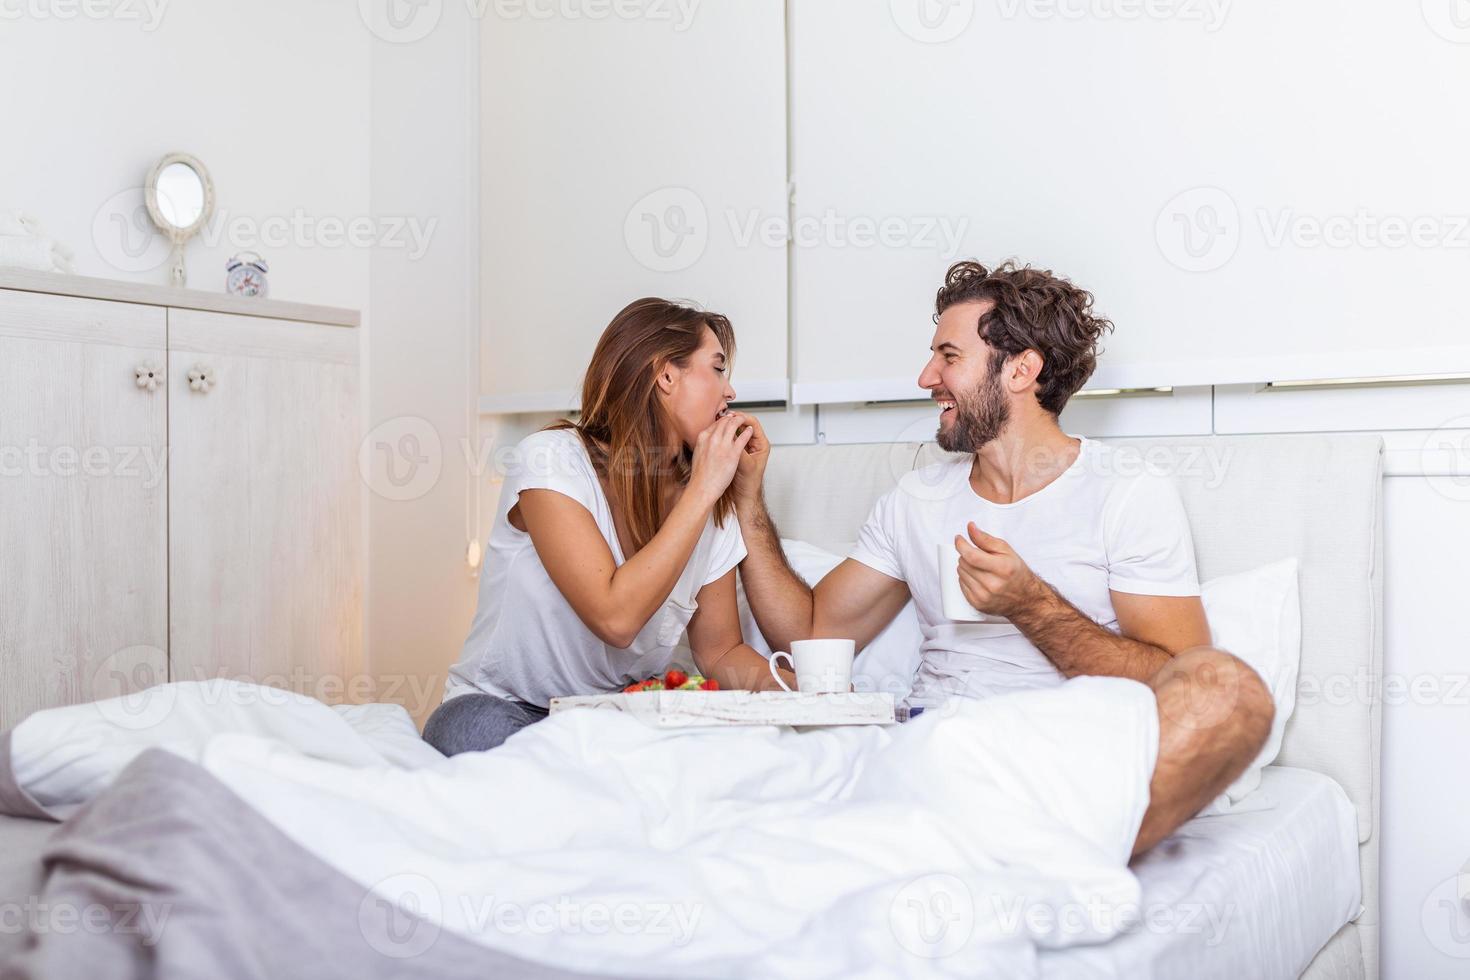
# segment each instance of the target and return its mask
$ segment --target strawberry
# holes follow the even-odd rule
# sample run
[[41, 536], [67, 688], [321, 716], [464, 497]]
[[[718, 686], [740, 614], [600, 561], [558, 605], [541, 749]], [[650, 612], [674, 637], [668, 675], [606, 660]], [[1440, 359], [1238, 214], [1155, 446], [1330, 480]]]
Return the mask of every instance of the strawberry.
[[688, 681], [689, 677], [685, 672], [676, 668], [672, 668], [666, 672], [663, 678], [663, 684], [668, 689], [676, 689], [681, 687]]
[[718, 682], [712, 678], [704, 680], [700, 685], [700, 690], [711, 691], [716, 691], [720, 690]]
[[644, 682], [636, 682], [625, 687], [623, 693], [637, 693], [645, 690]]
[[643, 687], [644, 691], [657, 691], [666, 689], [663, 681], [657, 678], [653, 678], [644, 682]]

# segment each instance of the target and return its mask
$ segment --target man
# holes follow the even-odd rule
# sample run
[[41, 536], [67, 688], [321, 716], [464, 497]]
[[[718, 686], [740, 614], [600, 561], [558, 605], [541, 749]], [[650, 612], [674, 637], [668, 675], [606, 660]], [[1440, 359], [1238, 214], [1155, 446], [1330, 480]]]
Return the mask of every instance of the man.
[[[1159, 750], [1134, 853], [1150, 848], [1223, 791], [1257, 754], [1269, 732], [1275, 708], [1268, 690], [1248, 665], [1213, 647], [1198, 588], [1189, 526], [1172, 482], [1114, 464], [1113, 453], [1095, 442], [1068, 437], [1057, 424], [1062, 408], [1094, 372], [1098, 340], [1113, 325], [1093, 314], [1091, 294], [1046, 271], [1006, 264], [992, 271], [973, 261], [951, 266], [937, 297], [931, 356], [917, 381], [939, 406], [938, 442], [945, 450], [972, 455], [911, 473], [876, 504], [852, 555], [811, 590], [788, 566], [760, 490], [770, 447], [758, 425], [737, 479], [737, 512], [749, 554], [740, 567], [752, 610], [774, 649], [808, 637], [851, 637], [861, 651], [912, 598], [925, 636], [911, 703], [920, 707], [1058, 684], [1081, 674], [1135, 679], [1153, 689], [1159, 722]], [[959, 623], [944, 616], [937, 544], [953, 542], [962, 594], [990, 622]]]

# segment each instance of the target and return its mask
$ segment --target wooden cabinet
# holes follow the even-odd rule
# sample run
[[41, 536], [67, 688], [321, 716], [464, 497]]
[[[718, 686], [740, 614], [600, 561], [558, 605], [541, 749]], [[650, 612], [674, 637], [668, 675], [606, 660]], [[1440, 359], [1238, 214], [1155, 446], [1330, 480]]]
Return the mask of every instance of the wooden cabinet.
[[[170, 647], [173, 680], [244, 676], [333, 700], [333, 688], [359, 667], [362, 585], [360, 484], [357, 477], [358, 417], [357, 340], [354, 331], [331, 326], [173, 309], [169, 313], [169, 372], [176, 389], [169, 407], [169, 440], [172, 460], [169, 517]], [[205, 373], [210, 383], [192, 389], [184, 380], [190, 372]]]
[[[35, 710], [137, 690], [168, 679], [247, 678], [336, 700], [362, 667], [363, 516], [356, 457], [359, 440], [358, 336], [348, 311], [320, 310], [283, 304], [247, 304], [268, 316], [230, 312], [228, 297], [68, 278], [64, 284], [95, 295], [57, 295], [58, 277], [40, 277], [48, 292], [27, 288], [34, 278], [0, 272], [0, 573], [0, 730]], [[216, 310], [179, 306], [194, 297]]]
[[167, 566], [165, 438], [168, 392], [162, 383], [151, 391], [136, 384], [135, 371], [146, 363], [164, 369], [167, 322], [162, 308], [0, 290], [0, 575], [0, 726], [10, 726], [31, 710], [91, 699], [166, 679]]

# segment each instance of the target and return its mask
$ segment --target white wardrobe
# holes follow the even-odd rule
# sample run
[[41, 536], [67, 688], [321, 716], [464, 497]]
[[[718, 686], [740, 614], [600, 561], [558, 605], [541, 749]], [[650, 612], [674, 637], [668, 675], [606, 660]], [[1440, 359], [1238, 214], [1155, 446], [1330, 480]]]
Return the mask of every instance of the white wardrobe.
[[358, 314], [349, 311], [73, 277], [0, 271], [0, 631], [0, 728], [11, 726], [33, 710], [136, 690], [166, 680], [246, 678], [338, 701], [362, 668], [363, 506], [356, 461], [360, 436]]

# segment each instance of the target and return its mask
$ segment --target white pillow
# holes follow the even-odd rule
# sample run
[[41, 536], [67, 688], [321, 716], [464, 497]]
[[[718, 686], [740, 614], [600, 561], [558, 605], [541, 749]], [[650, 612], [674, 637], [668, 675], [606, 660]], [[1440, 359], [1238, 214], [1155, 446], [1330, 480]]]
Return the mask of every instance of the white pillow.
[[1235, 655], [1252, 667], [1271, 690], [1276, 711], [1269, 737], [1255, 760], [1212, 806], [1209, 812], [1221, 812], [1259, 787], [1261, 770], [1278, 756], [1286, 725], [1294, 709], [1301, 653], [1301, 622], [1297, 559], [1291, 557], [1250, 571], [1214, 579], [1202, 585], [1202, 597], [1215, 646]]

